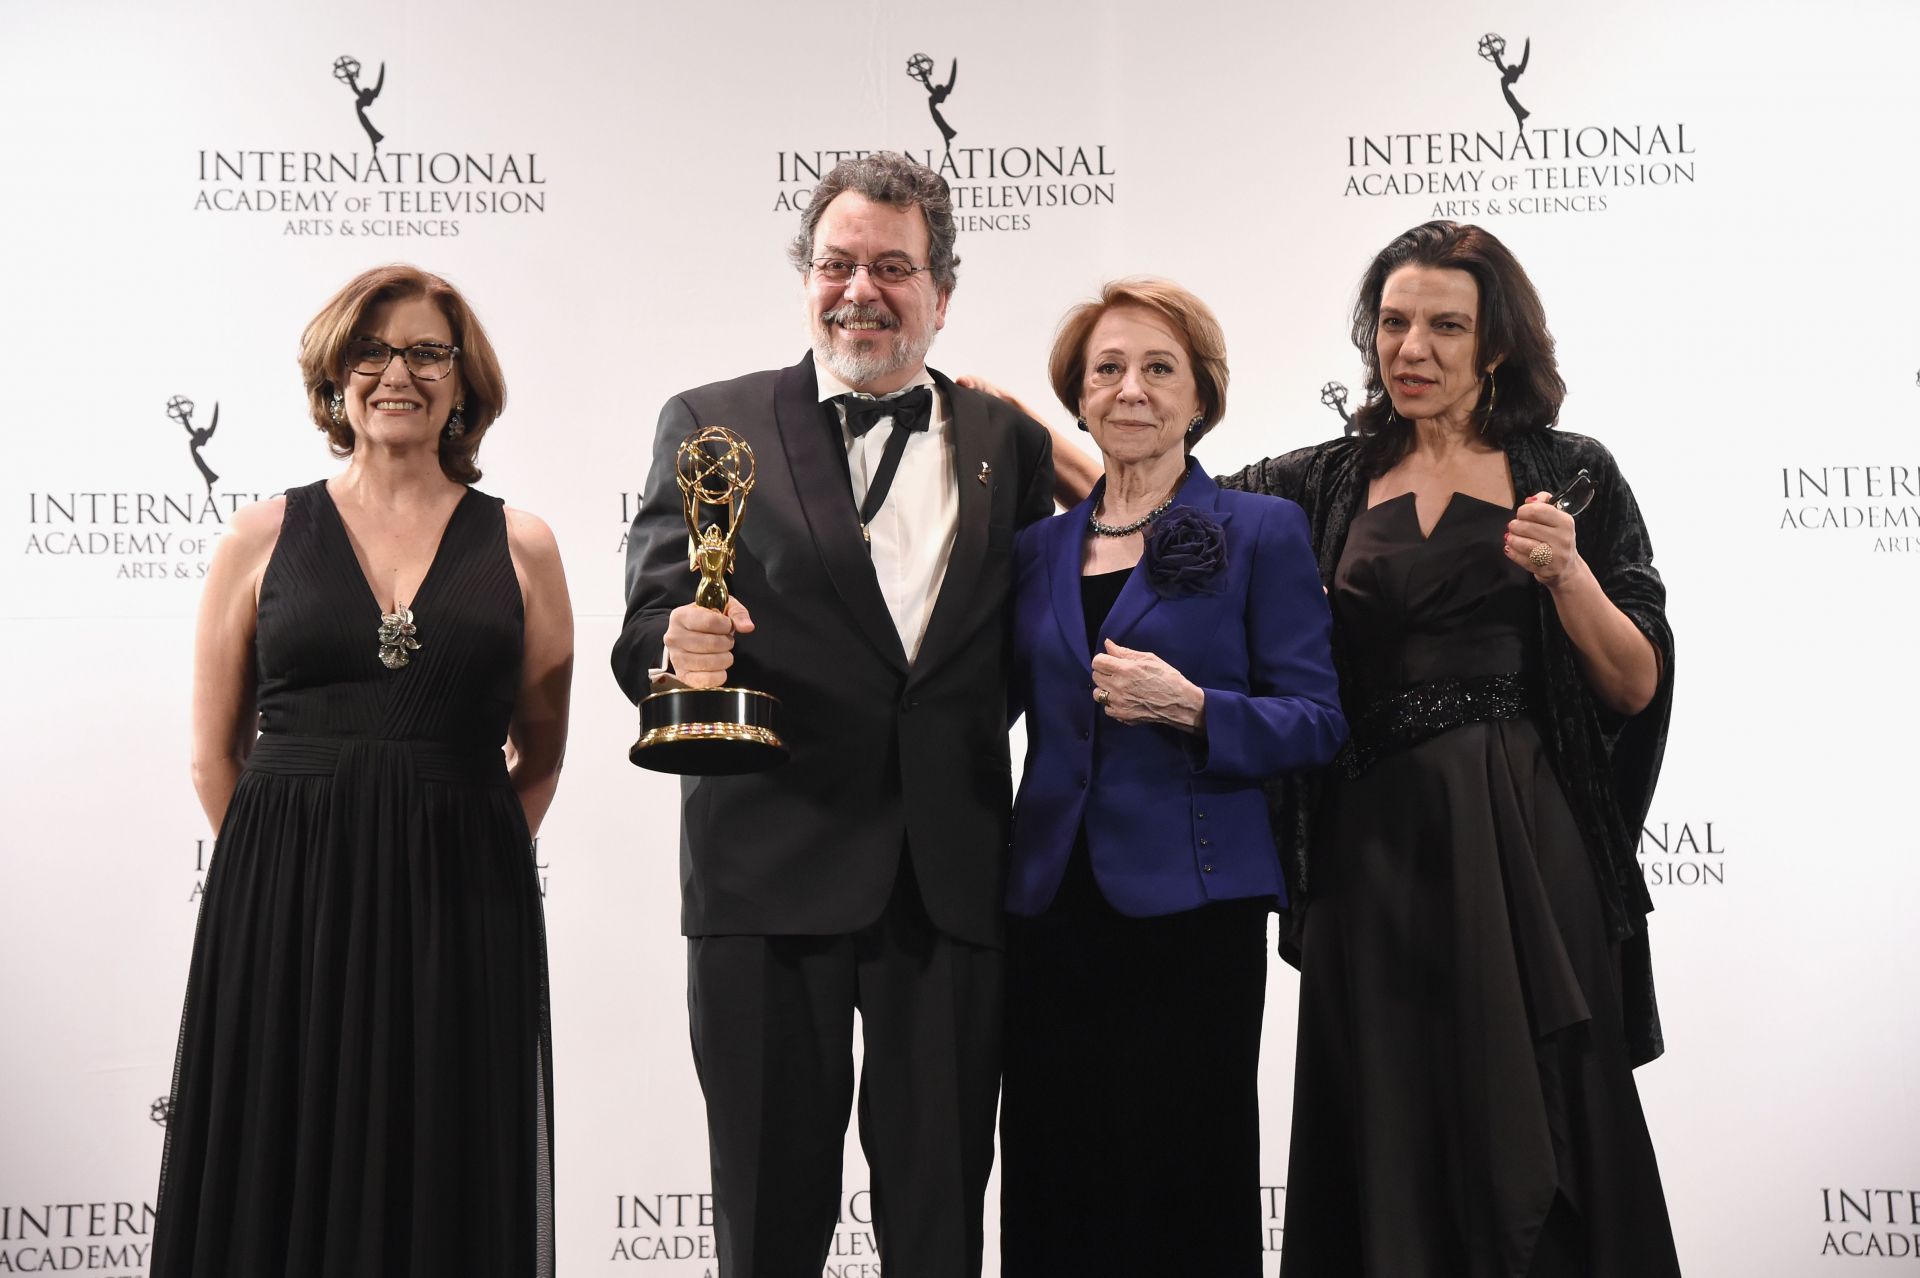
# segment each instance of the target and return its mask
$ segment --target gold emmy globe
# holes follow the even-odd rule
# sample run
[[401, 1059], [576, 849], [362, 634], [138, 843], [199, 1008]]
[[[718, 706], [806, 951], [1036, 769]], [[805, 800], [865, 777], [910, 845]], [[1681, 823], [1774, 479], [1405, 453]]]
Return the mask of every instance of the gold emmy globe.
[[[776, 729], [777, 697], [741, 687], [690, 688], [669, 677], [655, 686], [668, 685], [639, 702], [641, 735], [629, 751], [630, 762], [651, 770], [686, 775], [733, 775], [763, 770], [785, 762], [788, 752]], [[678, 449], [674, 465], [690, 540], [690, 569], [700, 577], [693, 603], [724, 614], [729, 596], [724, 576], [734, 565], [734, 547], [756, 477], [752, 448], [725, 426], [709, 425], [689, 436]], [[717, 522], [702, 527], [702, 507], [717, 507], [726, 510], [725, 533]]]

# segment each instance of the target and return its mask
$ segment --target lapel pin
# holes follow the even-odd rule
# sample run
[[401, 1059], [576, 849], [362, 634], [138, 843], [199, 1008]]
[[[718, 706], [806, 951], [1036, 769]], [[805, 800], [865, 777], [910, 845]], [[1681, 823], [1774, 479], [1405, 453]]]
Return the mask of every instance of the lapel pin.
[[989, 463], [982, 461], [976, 476], [978, 482], [984, 486], [990, 484], [991, 468]]

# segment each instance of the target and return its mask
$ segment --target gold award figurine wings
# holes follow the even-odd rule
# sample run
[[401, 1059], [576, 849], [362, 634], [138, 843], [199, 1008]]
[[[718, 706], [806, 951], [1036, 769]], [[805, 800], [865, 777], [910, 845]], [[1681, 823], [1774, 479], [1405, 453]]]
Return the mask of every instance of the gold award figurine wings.
[[[687, 775], [732, 775], [763, 770], [785, 762], [788, 752], [775, 727], [778, 698], [741, 687], [691, 688], [669, 679], [665, 688], [646, 697], [639, 703], [641, 735], [629, 752], [630, 762], [650, 770]], [[725, 426], [705, 426], [684, 440], [677, 453], [674, 466], [690, 540], [690, 569], [700, 577], [693, 603], [723, 613], [730, 598], [724, 576], [734, 565], [735, 544], [756, 475], [752, 448]], [[702, 507], [719, 507], [727, 512], [725, 533], [717, 522], [701, 526]]]

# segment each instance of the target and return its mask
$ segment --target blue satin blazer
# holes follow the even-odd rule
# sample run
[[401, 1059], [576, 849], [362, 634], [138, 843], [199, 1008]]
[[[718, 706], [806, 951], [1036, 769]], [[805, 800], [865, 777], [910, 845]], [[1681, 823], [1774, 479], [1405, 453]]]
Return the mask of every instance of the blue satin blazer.
[[1015, 915], [1037, 915], [1051, 903], [1083, 824], [1095, 877], [1106, 899], [1125, 915], [1165, 915], [1219, 900], [1286, 895], [1262, 782], [1278, 774], [1324, 766], [1347, 736], [1330, 649], [1331, 619], [1301, 508], [1287, 499], [1222, 490], [1196, 463], [1174, 499], [1213, 517], [1226, 535], [1227, 566], [1216, 594], [1163, 598], [1149, 585], [1144, 559], [1130, 575], [1099, 634], [1129, 648], [1153, 652], [1206, 692], [1204, 739], [1162, 725], [1119, 724], [1095, 705], [1081, 594], [1082, 556], [1088, 521], [1105, 483], [1072, 510], [1024, 528], [1015, 544], [1012, 712], [1027, 716], [1027, 754], [1015, 808], [1007, 907]]

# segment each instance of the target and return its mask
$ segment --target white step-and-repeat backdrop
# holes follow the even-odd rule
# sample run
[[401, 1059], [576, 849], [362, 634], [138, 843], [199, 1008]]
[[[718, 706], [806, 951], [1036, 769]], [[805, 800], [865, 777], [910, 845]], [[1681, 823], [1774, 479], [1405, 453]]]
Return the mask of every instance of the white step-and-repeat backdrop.
[[[622, 552], [658, 405], [679, 388], [793, 360], [805, 349], [800, 287], [782, 255], [811, 182], [843, 153], [892, 147], [938, 163], [956, 188], [964, 264], [936, 364], [991, 377], [1049, 411], [1042, 364], [1060, 312], [1117, 273], [1162, 273], [1197, 289], [1223, 317], [1234, 366], [1232, 415], [1201, 450], [1216, 471], [1337, 433], [1359, 370], [1346, 315], [1363, 264], [1395, 232], [1436, 215], [1486, 223], [1512, 245], [1545, 296], [1570, 390], [1563, 424], [1610, 444], [1643, 503], [1671, 592], [1680, 684], [1667, 767], [1642, 843], [1669, 1053], [1639, 1074], [1688, 1272], [1744, 1278], [1913, 1271], [1920, 1248], [1920, 842], [1912, 812], [1920, 472], [1914, 125], [1920, 118], [1920, 11], [1903, 2], [1551, 5], [1060, 4], [474, 2], [361, 5], [5, 0], [0, 6], [0, 245], [7, 465], [0, 472], [0, 630], [9, 677], [0, 959], [0, 1273], [143, 1274], [183, 976], [211, 839], [186, 777], [190, 625], [207, 557], [235, 507], [335, 468], [305, 414], [293, 356], [302, 324], [349, 274], [397, 258], [446, 274], [469, 294], [503, 354], [511, 399], [483, 454], [484, 488], [547, 518], [561, 542], [579, 616], [576, 715], [568, 771], [537, 851], [549, 915], [557, 1058], [558, 1239], [565, 1273], [694, 1278], [714, 1270], [701, 1102], [687, 1051], [673, 784], [625, 762], [635, 720], [605, 666], [620, 614]], [[1275, 960], [1263, 1079], [1270, 1270], [1280, 1249], [1296, 979]], [[829, 1275], [878, 1276], [857, 1148]]]

